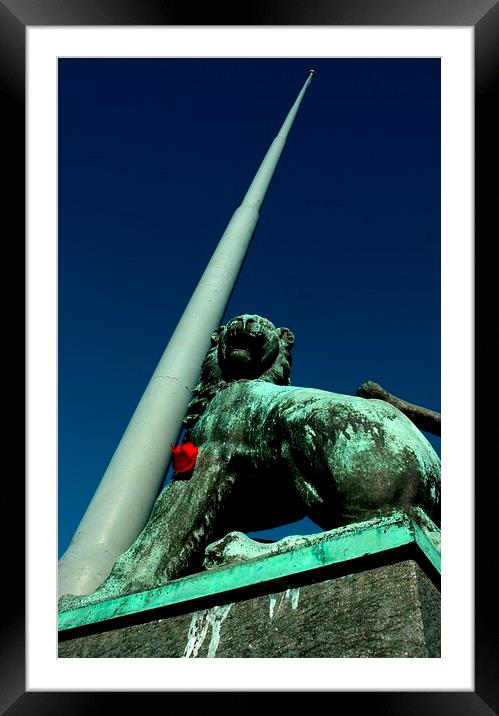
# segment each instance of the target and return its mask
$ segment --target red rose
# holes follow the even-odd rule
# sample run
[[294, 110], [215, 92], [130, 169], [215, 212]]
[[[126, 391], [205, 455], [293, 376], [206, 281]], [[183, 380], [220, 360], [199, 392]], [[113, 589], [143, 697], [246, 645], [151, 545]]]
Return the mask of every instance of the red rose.
[[198, 452], [198, 448], [191, 442], [187, 442], [171, 448], [173, 468], [176, 473], [183, 473], [192, 470], [195, 464]]

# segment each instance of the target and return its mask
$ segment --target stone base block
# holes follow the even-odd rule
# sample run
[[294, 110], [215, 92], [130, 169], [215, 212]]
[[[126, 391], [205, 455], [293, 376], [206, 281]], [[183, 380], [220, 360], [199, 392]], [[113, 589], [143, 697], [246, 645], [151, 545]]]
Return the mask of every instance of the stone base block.
[[219, 603], [206, 609], [159, 618], [143, 613], [141, 623], [125, 623], [111, 629], [109, 621], [101, 630], [60, 641], [59, 658], [111, 658], [122, 657], [165, 658], [169, 657], [188, 658], [281, 658], [338, 657], [395, 658], [404, 657], [423, 658], [440, 656], [440, 593], [414, 560], [409, 559], [356, 573], [264, 594], [232, 603], [219, 598]]

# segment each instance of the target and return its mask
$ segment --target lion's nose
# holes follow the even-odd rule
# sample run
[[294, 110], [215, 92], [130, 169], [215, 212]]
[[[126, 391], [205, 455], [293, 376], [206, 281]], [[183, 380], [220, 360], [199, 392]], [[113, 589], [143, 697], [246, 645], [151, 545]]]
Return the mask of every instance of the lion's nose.
[[243, 330], [243, 320], [241, 319], [233, 319], [235, 320], [231, 321], [228, 327], [230, 331], [236, 331]]
[[233, 319], [228, 325], [228, 329], [232, 332], [243, 332], [252, 333], [255, 322], [254, 318], [250, 317], [242, 316]]

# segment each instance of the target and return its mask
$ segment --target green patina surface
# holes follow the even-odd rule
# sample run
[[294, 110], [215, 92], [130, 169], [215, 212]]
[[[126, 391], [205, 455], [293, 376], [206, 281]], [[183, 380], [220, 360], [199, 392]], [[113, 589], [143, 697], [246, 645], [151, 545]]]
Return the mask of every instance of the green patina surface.
[[[117, 605], [120, 597], [130, 604], [130, 594], [153, 594], [187, 575], [201, 572], [208, 547], [236, 530], [244, 534], [291, 523], [308, 516], [322, 529], [330, 531], [341, 525], [359, 524], [396, 510], [407, 512], [417, 505], [438, 525], [440, 518], [440, 460], [426, 438], [404, 414], [386, 402], [290, 385], [291, 349], [295, 339], [291, 331], [257, 315], [243, 314], [215, 330], [185, 420], [186, 438], [199, 448], [194, 470], [175, 477], [158, 496], [145, 529], [116, 561], [107, 579], [91, 594], [83, 596], [63, 594], [59, 603], [61, 611], [90, 609], [93, 614], [98, 602]], [[256, 578], [250, 566], [240, 566], [241, 571], [224, 572], [222, 577], [210, 577], [209, 586], [220, 592], [219, 582], [238, 580], [241, 574], [252, 584]], [[320, 544], [306, 544], [296, 537], [293, 556], [307, 546], [304, 570], [324, 563], [307, 558], [323, 548], [321, 536]], [[265, 561], [265, 570], [276, 569], [289, 546], [272, 549], [273, 561]], [[243, 544], [242, 557], [270, 557], [260, 550]], [[293, 573], [295, 557], [287, 555], [283, 574]], [[215, 558], [215, 566], [228, 566], [223, 549]], [[427, 542], [413, 530], [413, 539], [420, 547]], [[335, 539], [353, 532], [335, 532]], [[166, 596], [173, 594], [174, 587], [167, 587]], [[181, 584], [206, 584], [198, 580]], [[232, 548], [241, 553], [233, 538]], [[358, 530], [356, 541], [364, 539]], [[427, 553], [436, 559], [433, 549]]]
[[416, 507], [411, 510], [415, 542], [437, 570], [441, 574], [441, 534], [440, 530], [427, 516], [422, 509]]
[[387, 517], [377, 517], [365, 522], [336, 529], [313, 536], [311, 544], [301, 547], [294, 547], [292, 543], [281, 553], [261, 558], [251, 559], [240, 564], [214, 569], [168, 583], [161, 587], [111, 599], [75, 609], [61, 612], [59, 616], [59, 631], [65, 630], [217, 594], [253, 585], [382, 552], [415, 542], [436, 568], [440, 572], [439, 530], [425, 515], [422, 510], [413, 510], [410, 517], [407, 513], [398, 511]]

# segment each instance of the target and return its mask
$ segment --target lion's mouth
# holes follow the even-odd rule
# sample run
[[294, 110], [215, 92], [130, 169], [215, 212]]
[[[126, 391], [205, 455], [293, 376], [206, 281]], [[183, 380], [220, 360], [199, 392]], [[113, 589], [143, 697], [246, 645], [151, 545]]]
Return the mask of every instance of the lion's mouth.
[[258, 331], [250, 332], [234, 327], [227, 331], [225, 340], [226, 354], [237, 356], [249, 356], [257, 350], [261, 350], [265, 341], [264, 335]]
[[255, 373], [263, 355], [265, 354], [265, 346], [266, 340], [263, 332], [245, 328], [243, 329], [237, 325], [229, 328], [226, 333], [222, 352], [224, 360], [228, 361], [226, 367], [232, 373], [241, 377], [247, 377], [251, 376]]
[[234, 361], [235, 360], [240, 364], [244, 363], [248, 363], [248, 364], [252, 362], [252, 354], [250, 350], [246, 348], [233, 348], [228, 351], [229, 358]]

